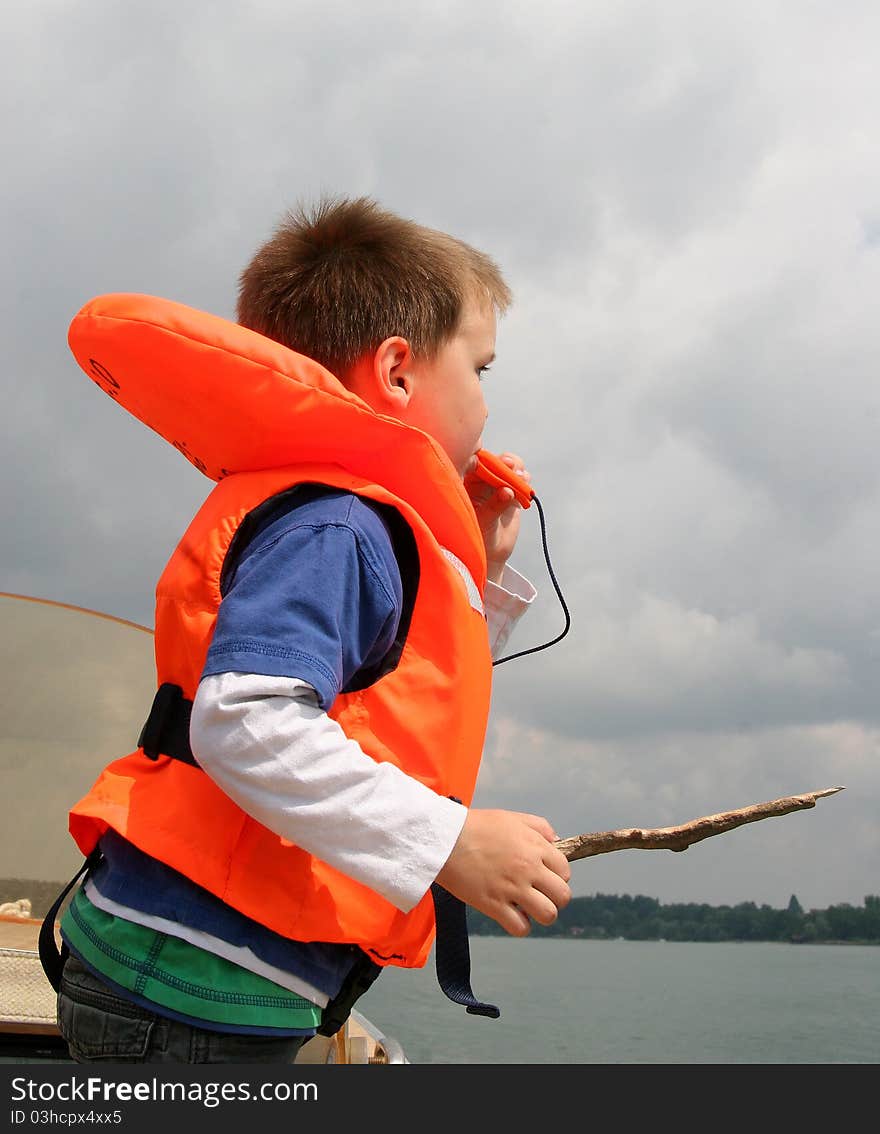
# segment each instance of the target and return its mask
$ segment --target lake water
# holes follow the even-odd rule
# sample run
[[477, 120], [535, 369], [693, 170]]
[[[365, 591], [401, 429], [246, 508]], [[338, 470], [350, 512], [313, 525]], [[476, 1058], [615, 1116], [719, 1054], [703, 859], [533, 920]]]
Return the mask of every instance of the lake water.
[[479, 937], [471, 939], [472, 986], [476, 996], [499, 1006], [502, 1016], [496, 1020], [471, 1015], [445, 997], [437, 985], [433, 956], [422, 970], [388, 969], [356, 1006], [380, 1031], [398, 1041], [412, 1064], [874, 1064], [880, 1062], [880, 946], [795, 946], [772, 943], [687, 943], [526, 939]]

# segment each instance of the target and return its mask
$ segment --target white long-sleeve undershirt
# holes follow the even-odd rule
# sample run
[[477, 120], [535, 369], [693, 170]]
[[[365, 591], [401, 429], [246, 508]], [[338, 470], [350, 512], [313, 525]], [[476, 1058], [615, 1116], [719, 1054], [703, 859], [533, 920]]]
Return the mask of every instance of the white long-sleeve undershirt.
[[[313, 686], [293, 678], [229, 672], [205, 677], [200, 684], [193, 705], [190, 728], [191, 749], [204, 770], [243, 810], [268, 828], [382, 895], [405, 913], [422, 898], [449, 857], [464, 824], [467, 808], [439, 795], [392, 764], [373, 760], [319, 706]], [[508, 566], [499, 585], [488, 583], [484, 601], [493, 656], [502, 650], [514, 626], [535, 596], [534, 587]]]

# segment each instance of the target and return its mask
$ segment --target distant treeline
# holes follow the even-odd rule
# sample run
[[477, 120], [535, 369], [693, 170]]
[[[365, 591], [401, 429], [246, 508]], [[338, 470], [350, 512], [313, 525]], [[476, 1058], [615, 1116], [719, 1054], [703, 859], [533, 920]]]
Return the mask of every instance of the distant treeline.
[[[880, 896], [866, 896], [862, 907], [843, 904], [805, 911], [794, 894], [784, 910], [748, 902], [732, 906], [689, 903], [663, 905], [654, 897], [598, 894], [591, 897], [574, 897], [550, 928], [533, 924], [532, 937], [578, 937], [589, 939], [665, 940], [670, 941], [775, 941], [791, 943], [847, 943], [880, 945]], [[0, 902], [29, 898], [34, 918], [42, 918], [67, 882], [47, 882], [13, 878], [0, 880]], [[471, 935], [504, 935], [504, 931], [492, 920], [471, 908], [468, 912], [468, 925]]]
[[[574, 897], [550, 928], [533, 923], [532, 937], [580, 937], [588, 939], [616, 939], [714, 942], [723, 941], [774, 941], [792, 943], [825, 943], [880, 944], [880, 896], [866, 896], [862, 908], [844, 904], [805, 911], [793, 894], [784, 910], [747, 901], [733, 906], [701, 904], [662, 904], [654, 898], [597, 894], [592, 897]], [[471, 935], [501, 935], [505, 932], [492, 920], [473, 909], [468, 910], [468, 924]]]

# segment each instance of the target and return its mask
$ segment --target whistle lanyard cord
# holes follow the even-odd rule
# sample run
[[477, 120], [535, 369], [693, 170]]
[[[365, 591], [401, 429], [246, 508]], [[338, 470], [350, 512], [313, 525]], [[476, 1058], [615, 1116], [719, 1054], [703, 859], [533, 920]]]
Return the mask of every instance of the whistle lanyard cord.
[[493, 662], [493, 667], [513, 659], [541, 651], [559, 642], [568, 632], [571, 622], [570, 614], [561, 590], [552, 567], [547, 543], [545, 519], [543, 509], [537, 496], [533, 495], [532, 499], [538, 510], [540, 525], [542, 546], [547, 570], [565, 616], [565, 625], [561, 632], [554, 638], [540, 645], [509, 654]]

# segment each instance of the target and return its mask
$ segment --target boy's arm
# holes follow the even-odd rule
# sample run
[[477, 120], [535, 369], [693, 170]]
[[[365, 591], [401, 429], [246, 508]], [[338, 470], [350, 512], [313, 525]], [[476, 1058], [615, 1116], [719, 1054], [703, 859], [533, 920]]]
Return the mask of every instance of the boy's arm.
[[[514, 549], [519, 533], [521, 509], [511, 489], [494, 487], [473, 474], [468, 474], [464, 482], [474, 507], [484, 540], [487, 558], [487, 584], [484, 600], [492, 654], [495, 659], [501, 654], [516, 623], [535, 598], [536, 592], [532, 584], [509, 566], [508, 561]], [[528, 483], [531, 478], [519, 455], [507, 452], [500, 458]]]
[[314, 690], [296, 679], [227, 673], [203, 678], [193, 705], [190, 732], [192, 750], [202, 767], [241, 808], [264, 825], [377, 892], [405, 913], [414, 906], [435, 880], [465, 902], [496, 920], [508, 933], [521, 937], [529, 932], [529, 918], [549, 925], [569, 899], [570, 864], [552, 843], [555, 836], [546, 818], [501, 810], [469, 809], [440, 796], [390, 763], [373, 761], [319, 708]]
[[420, 901], [448, 857], [461, 832], [468, 811], [463, 806], [441, 796], [390, 763], [376, 763], [319, 707], [315, 690], [302, 680], [253, 674], [225, 673], [203, 678], [194, 700], [190, 730], [191, 748], [205, 771], [243, 810], [271, 830], [379, 893], [404, 913]]
[[[436, 880], [457, 897], [493, 919], [512, 936], [524, 936], [530, 932], [530, 919], [549, 926], [570, 899], [570, 863], [554, 845], [555, 833], [546, 818], [525, 813], [470, 808], [460, 835]], [[521, 509], [511, 488], [495, 488], [472, 474], [464, 479], [483, 534], [487, 557], [487, 584], [485, 602], [493, 658], [501, 654], [514, 625], [536, 595], [532, 585], [507, 565], [519, 533]], [[501, 455], [503, 461], [527, 483], [531, 479], [520, 456], [508, 452]]]
[[[339, 600], [348, 604], [360, 591], [359, 577], [374, 579], [382, 536], [374, 547], [373, 566], [364, 577], [351, 543], [336, 513], [325, 528], [316, 528], [317, 516], [297, 510], [297, 518], [274, 518], [242, 557], [221, 607], [211, 653], [193, 708], [190, 743], [200, 764], [240, 806], [270, 829], [309, 850], [381, 894], [404, 912], [415, 905], [435, 879], [516, 935], [528, 932], [528, 917], [547, 923], [548, 912], [543, 859], [551, 845], [547, 821], [509, 812], [469, 811], [425, 787], [392, 765], [375, 763], [323, 711], [344, 682], [349, 646], [333, 643], [333, 628], [341, 625], [332, 602], [327, 609], [329, 579], [335, 578]], [[370, 616], [386, 642], [396, 633], [383, 600]], [[321, 629], [314, 644], [326, 661], [309, 664], [304, 648], [313, 636], [309, 627]], [[369, 604], [399, 589], [390, 574]], [[251, 660], [261, 669], [269, 657], [280, 668], [267, 676], [252, 672]], [[569, 868], [561, 854], [556, 873]], [[304, 535], [298, 535], [299, 516], [303, 516]], [[557, 900], [564, 905], [565, 885]]]
[[[473, 504], [482, 533], [487, 557], [487, 577], [490, 583], [500, 583], [505, 566], [513, 551], [519, 534], [521, 508], [512, 489], [508, 487], [494, 487], [472, 473], [465, 476], [464, 485]], [[532, 478], [517, 454], [506, 452], [500, 455], [502, 460], [527, 483]]]

